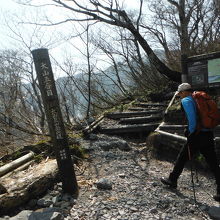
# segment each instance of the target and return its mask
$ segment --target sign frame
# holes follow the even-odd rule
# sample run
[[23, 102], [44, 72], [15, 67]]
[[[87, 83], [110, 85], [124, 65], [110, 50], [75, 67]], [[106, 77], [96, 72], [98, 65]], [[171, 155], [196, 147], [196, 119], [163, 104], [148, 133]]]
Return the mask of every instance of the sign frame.
[[[194, 89], [203, 88], [207, 89], [210, 88], [220, 88], [220, 51], [219, 51], [217, 52], [216, 52], [189, 57], [188, 57], [186, 61], [187, 69], [187, 79], [188, 83], [190, 83]], [[217, 68], [219, 64], [219, 71]]]

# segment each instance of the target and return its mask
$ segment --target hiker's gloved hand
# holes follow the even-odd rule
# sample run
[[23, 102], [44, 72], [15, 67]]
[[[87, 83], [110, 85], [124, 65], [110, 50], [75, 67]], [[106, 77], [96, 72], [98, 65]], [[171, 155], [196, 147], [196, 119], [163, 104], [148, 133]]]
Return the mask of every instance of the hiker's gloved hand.
[[188, 127], [184, 129], [184, 136], [187, 137], [189, 136], [189, 132]]
[[196, 132], [191, 132], [193, 133], [189, 133], [187, 137], [187, 140], [189, 144], [192, 144], [193, 143], [195, 138]]

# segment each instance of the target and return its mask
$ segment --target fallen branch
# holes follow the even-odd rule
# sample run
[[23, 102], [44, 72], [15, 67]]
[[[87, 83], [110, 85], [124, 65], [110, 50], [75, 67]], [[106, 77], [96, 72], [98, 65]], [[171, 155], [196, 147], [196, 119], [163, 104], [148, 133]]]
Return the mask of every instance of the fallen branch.
[[8, 173], [3, 176], [6, 177], [7, 177], [11, 175], [20, 171], [22, 171], [29, 167], [30, 165], [34, 163], [34, 160], [30, 160], [32, 161], [29, 161], [15, 169]]
[[32, 158], [33, 158], [34, 154], [33, 152], [29, 152], [29, 153], [9, 163], [0, 167], [0, 177], [13, 170], [22, 165], [28, 161]]

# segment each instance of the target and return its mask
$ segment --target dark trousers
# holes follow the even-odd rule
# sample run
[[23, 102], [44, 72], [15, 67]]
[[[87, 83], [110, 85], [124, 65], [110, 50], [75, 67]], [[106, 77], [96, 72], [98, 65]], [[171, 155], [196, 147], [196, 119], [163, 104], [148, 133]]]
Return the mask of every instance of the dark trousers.
[[[215, 177], [216, 182], [217, 186], [217, 193], [219, 193], [220, 195], [220, 170], [215, 150], [213, 132], [207, 131], [201, 131], [197, 134], [195, 134], [191, 137], [187, 139], [187, 144], [183, 146], [179, 154], [175, 163], [175, 165], [172, 172], [171, 172], [169, 177], [171, 181], [177, 181], [183, 170], [185, 163], [194, 156], [197, 152], [199, 152], [205, 157], [206, 161], [209, 166]], [[189, 158], [189, 154], [188, 147], [189, 145], [190, 152], [190, 156], [191, 158]]]

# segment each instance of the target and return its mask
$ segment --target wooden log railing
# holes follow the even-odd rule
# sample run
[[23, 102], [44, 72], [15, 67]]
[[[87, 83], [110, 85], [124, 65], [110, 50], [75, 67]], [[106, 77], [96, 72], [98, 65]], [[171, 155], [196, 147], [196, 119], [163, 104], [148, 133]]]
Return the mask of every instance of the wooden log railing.
[[90, 133], [95, 130], [98, 126], [103, 120], [104, 119], [104, 115], [100, 116], [99, 118], [89, 125], [83, 130], [83, 134], [86, 135]]

